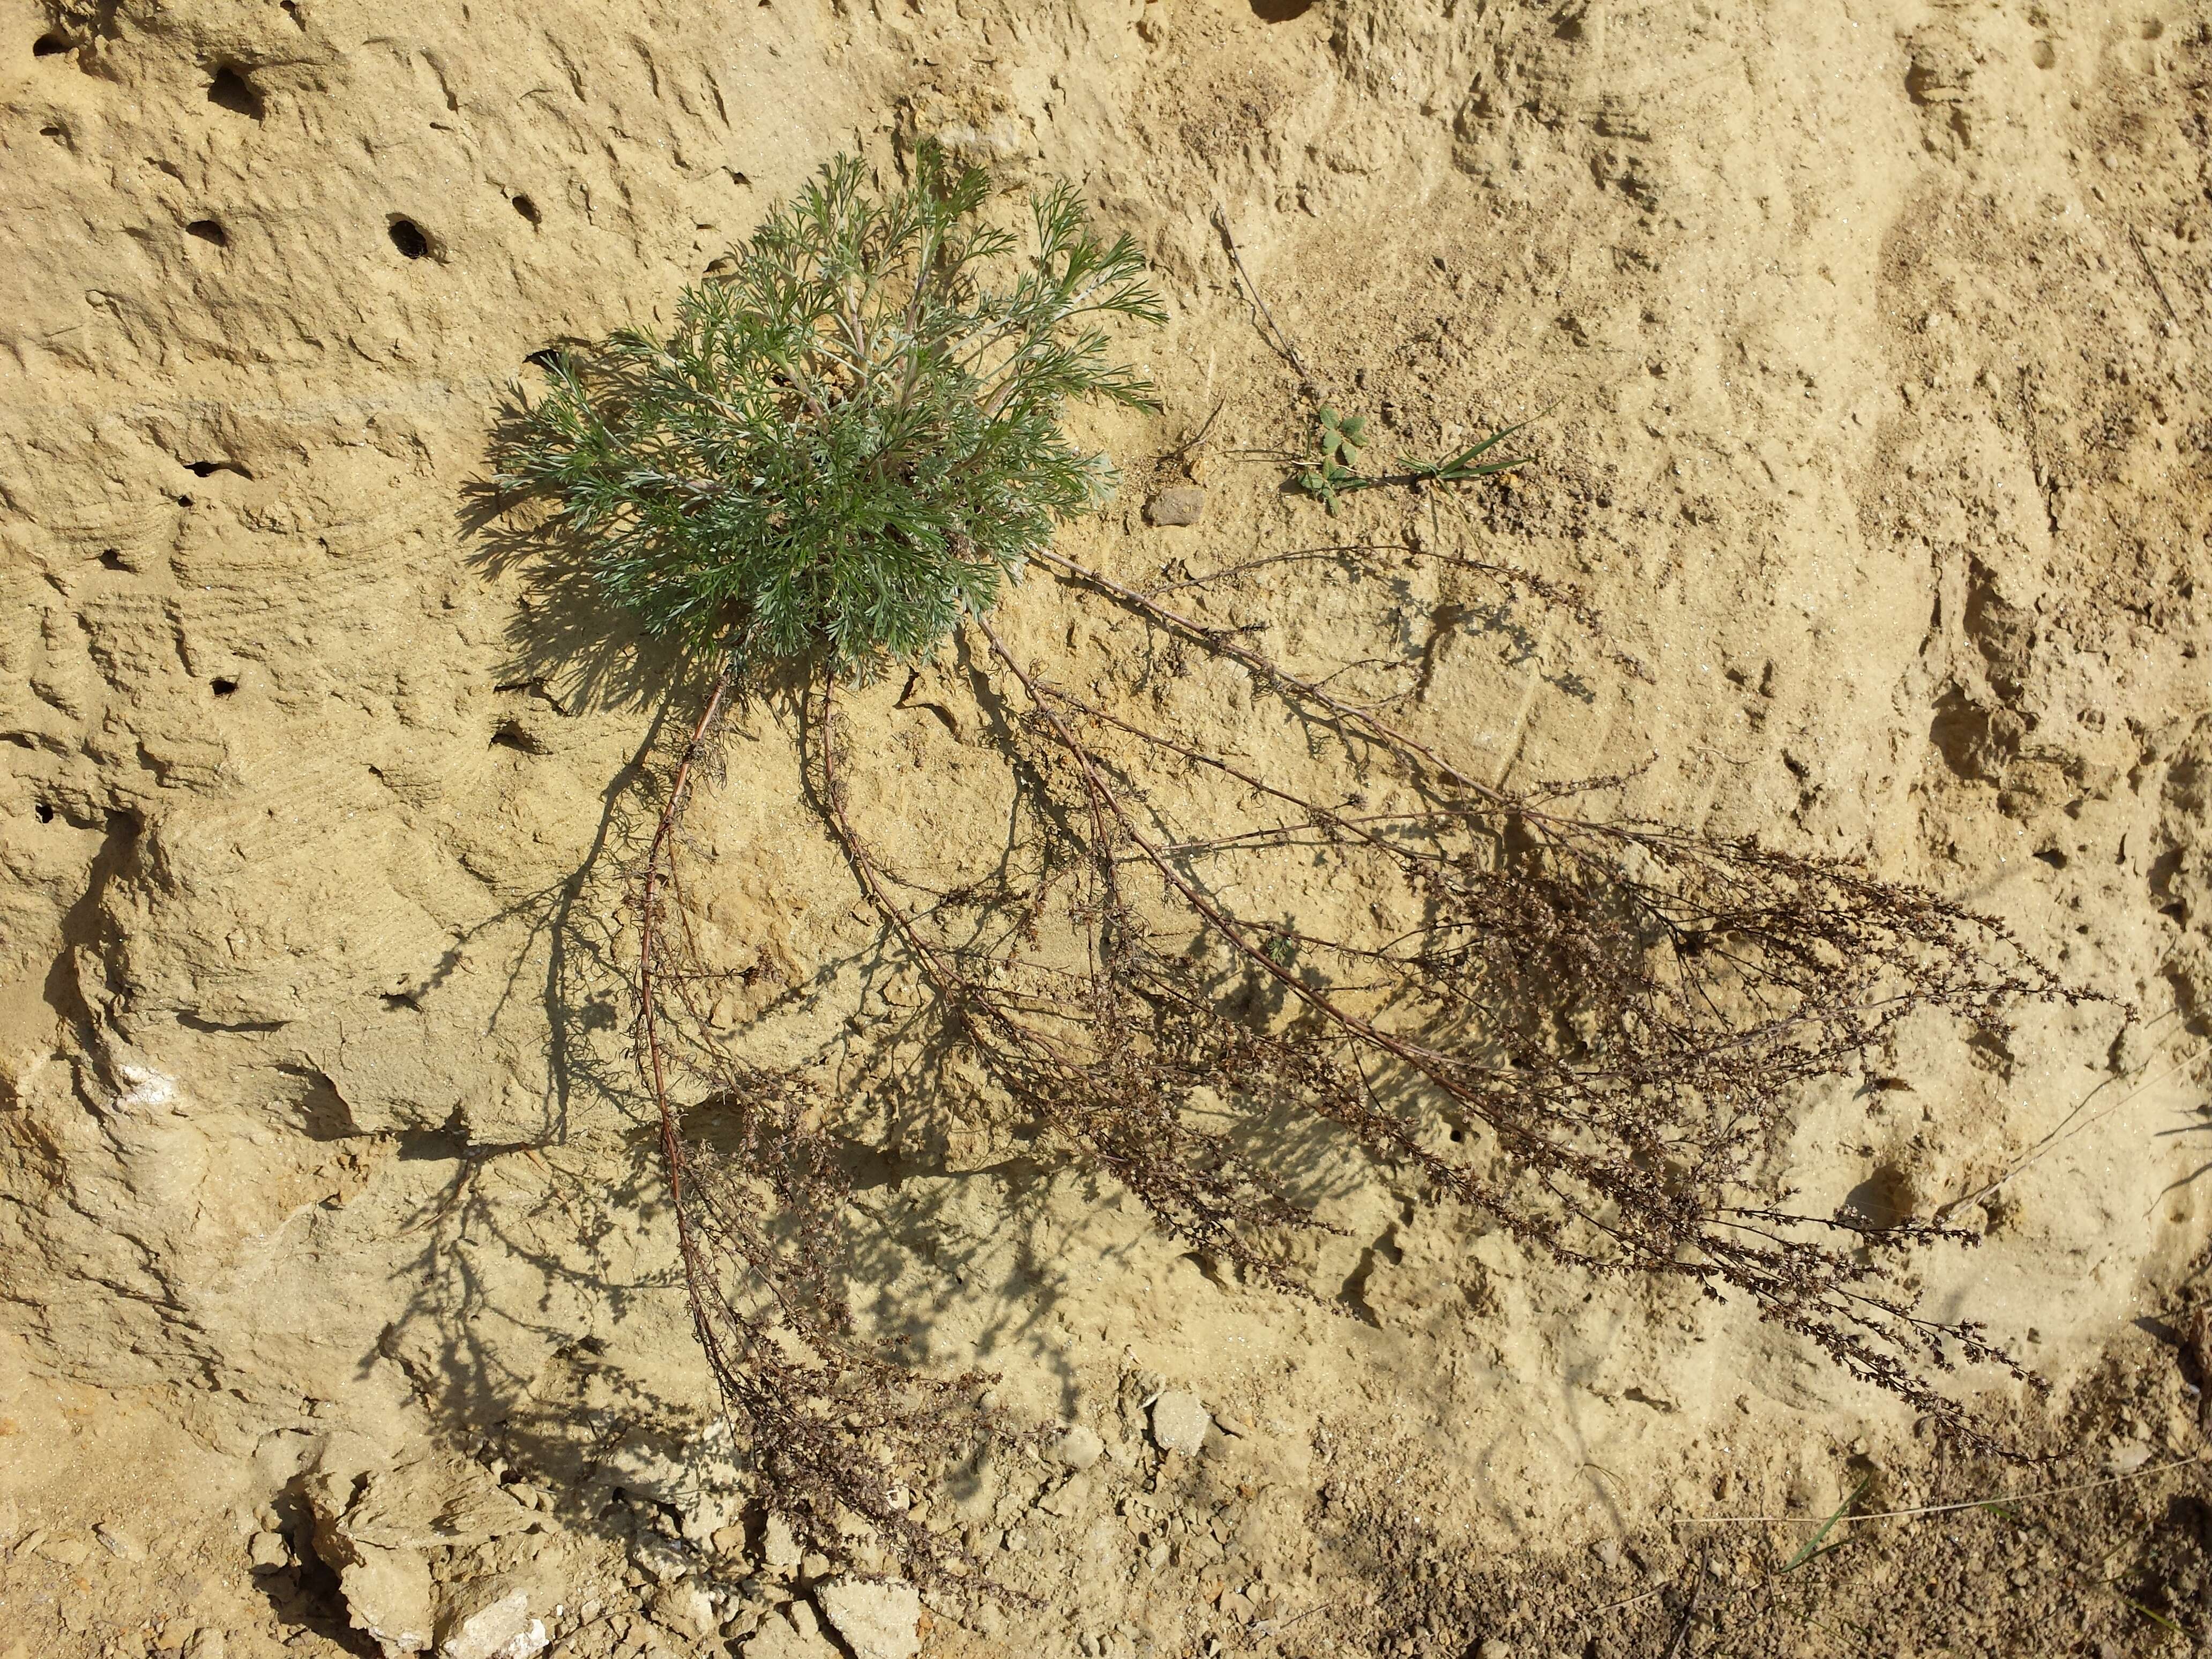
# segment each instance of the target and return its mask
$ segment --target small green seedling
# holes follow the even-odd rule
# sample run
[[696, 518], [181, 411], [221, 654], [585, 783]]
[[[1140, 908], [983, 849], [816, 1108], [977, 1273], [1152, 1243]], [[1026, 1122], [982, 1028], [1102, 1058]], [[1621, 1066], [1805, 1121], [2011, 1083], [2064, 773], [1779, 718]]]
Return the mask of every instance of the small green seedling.
[[1780, 1570], [1777, 1577], [1785, 1576], [1818, 1557], [1842, 1547], [1842, 1542], [1824, 1546], [1824, 1541], [1837, 1524], [1857, 1502], [1870, 1483], [1871, 1476], [1863, 1479]]
[[1401, 472], [1369, 476], [1358, 471], [1360, 455], [1367, 446], [1365, 416], [1340, 415], [1331, 407], [1318, 410], [1319, 452], [1318, 459], [1297, 477], [1297, 487], [1322, 501], [1333, 516], [1338, 512], [1341, 496], [1358, 490], [1379, 487], [1466, 483], [1524, 465], [1530, 458], [1525, 455], [1491, 458], [1491, 452], [1531, 422], [1525, 421], [1498, 429], [1454, 455], [1433, 461], [1401, 457]]

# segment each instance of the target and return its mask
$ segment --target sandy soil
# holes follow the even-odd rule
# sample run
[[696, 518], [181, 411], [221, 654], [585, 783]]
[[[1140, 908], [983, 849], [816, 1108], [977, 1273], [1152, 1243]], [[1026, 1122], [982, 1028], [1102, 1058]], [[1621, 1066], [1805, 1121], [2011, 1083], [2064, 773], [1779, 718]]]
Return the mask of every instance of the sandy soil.
[[[1100, 569], [1146, 577], [1350, 537], [1432, 537], [1583, 586], [1645, 684], [1538, 608], [1440, 641], [1422, 728], [1517, 779], [1646, 768], [1631, 809], [1874, 863], [1988, 908], [2106, 1003], [2031, 1012], [2000, 1042], [1928, 1024], [1804, 1110], [1780, 1171], [1814, 1197], [1969, 1220], [1987, 1241], [1923, 1264], [1930, 1305], [1984, 1320], [2056, 1385], [2049, 1401], [1983, 1376], [1954, 1385], [2051, 1461], [2012, 1468], [1964, 1457], [1743, 1310], [1571, 1277], [1362, 1170], [1331, 1168], [1321, 1309], [1224, 1283], [1152, 1233], [1109, 1182], [920, 1115], [886, 1117], [852, 1217], [868, 1316], [944, 1363], [989, 1366], [1011, 1410], [1098, 1435], [1092, 1468], [1011, 1457], [927, 1501], [1029, 1601], [927, 1601], [924, 1653], [1783, 1654], [2179, 1651], [2212, 1625], [2201, 1415], [2212, 888], [2212, 702], [2203, 580], [2212, 558], [2212, 15], [2200, 4], [1679, 6], [1419, 0], [341, 5], [337, 0], [0, 3], [0, 198], [18, 235], [0, 269], [0, 1656], [471, 1651], [470, 1610], [512, 1591], [561, 1655], [834, 1652], [820, 1562], [781, 1560], [755, 1506], [722, 1498], [657, 1169], [625, 1060], [619, 934], [644, 763], [665, 751], [671, 664], [571, 610], [471, 512], [498, 407], [547, 344], [647, 322], [841, 144], [884, 165], [933, 136], [1019, 187], [1065, 175], [1154, 258], [1173, 319], [1138, 341], [1166, 412], [1083, 422], [1126, 476], [1121, 499], [1064, 544]], [[769, 697], [747, 711], [696, 823], [704, 915], [745, 984], [726, 1018], [764, 1059], [896, 1030], [912, 1000], [799, 791], [793, 711]], [[985, 854], [1012, 782], [963, 678], [949, 668], [866, 695], [860, 810], [947, 873]], [[1376, 491], [1334, 522], [1278, 488], [1309, 416], [1211, 222], [1218, 204], [1314, 376], [1413, 452], [1538, 414], [1524, 477], [1443, 504]], [[1110, 689], [1142, 642], [1081, 593], [1034, 577], [1002, 607], [1008, 636], [1073, 681]], [[1315, 661], [1356, 652], [1373, 623], [1345, 593], [1288, 575], [1251, 594]], [[1195, 1394], [1215, 1423], [1197, 1456], [1158, 1451], [1147, 1409], [1161, 1389]], [[1221, 687], [1221, 739], [1286, 757], [1266, 706]], [[1840, 1525], [1791, 1566], [1823, 1519], [2032, 1492], [2061, 1495]], [[1196, 477], [1208, 497], [1195, 526], [1149, 524], [1147, 495]]]

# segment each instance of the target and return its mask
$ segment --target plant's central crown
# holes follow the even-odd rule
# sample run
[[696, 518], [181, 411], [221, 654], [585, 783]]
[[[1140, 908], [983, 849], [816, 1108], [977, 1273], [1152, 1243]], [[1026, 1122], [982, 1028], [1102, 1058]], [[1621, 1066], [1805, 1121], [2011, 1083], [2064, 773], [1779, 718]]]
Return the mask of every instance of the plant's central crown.
[[607, 595], [659, 633], [750, 665], [822, 653], [840, 674], [928, 653], [965, 611], [993, 605], [1004, 575], [1050, 541], [1057, 523], [1097, 505], [1112, 477], [1103, 459], [1079, 452], [1060, 427], [1071, 397], [1154, 408], [1146, 379], [1110, 356], [1105, 319], [1164, 319], [1139, 253], [1127, 235], [1104, 245], [1090, 232], [1073, 189], [1063, 184], [1030, 202], [1034, 246], [980, 219], [989, 180], [923, 145], [910, 187], [871, 200], [860, 160], [841, 157], [758, 228], [728, 274], [686, 289], [666, 339], [621, 331], [590, 355], [564, 355], [501, 468], [504, 483], [554, 495]]

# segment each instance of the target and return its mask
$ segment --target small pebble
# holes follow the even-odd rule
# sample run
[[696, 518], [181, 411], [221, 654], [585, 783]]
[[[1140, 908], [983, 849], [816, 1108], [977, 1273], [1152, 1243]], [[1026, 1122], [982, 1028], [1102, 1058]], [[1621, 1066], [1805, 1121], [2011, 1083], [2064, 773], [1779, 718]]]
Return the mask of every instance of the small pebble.
[[1152, 1407], [1152, 1434], [1160, 1449], [1194, 1456], [1202, 1447], [1212, 1420], [1197, 1395], [1181, 1390], [1168, 1390], [1158, 1395]]
[[663, 1586], [653, 1595], [650, 1611], [655, 1620], [676, 1633], [694, 1641], [702, 1640], [714, 1630], [717, 1622], [713, 1601], [707, 1589], [694, 1580]]
[[851, 1578], [841, 1578], [822, 1585], [815, 1593], [828, 1621], [859, 1659], [913, 1659], [921, 1648], [918, 1626], [921, 1607], [917, 1591], [906, 1584], [867, 1583]]
[[644, 1534], [633, 1540], [629, 1554], [634, 1567], [659, 1583], [667, 1584], [684, 1577], [694, 1564], [689, 1553], [659, 1534]]
[[1060, 1487], [1049, 1492], [1041, 1499], [1038, 1507], [1048, 1514], [1065, 1518], [1079, 1514], [1091, 1495], [1091, 1483], [1087, 1476], [1077, 1473]]
[[264, 1530], [254, 1534], [249, 1547], [250, 1560], [255, 1571], [273, 1571], [281, 1569], [289, 1564], [289, 1555], [283, 1538], [278, 1533]]
[[1054, 1455], [1064, 1466], [1079, 1472], [1088, 1470], [1097, 1462], [1105, 1449], [1102, 1437], [1087, 1425], [1077, 1425], [1067, 1431], [1054, 1448]]
[[766, 1522], [763, 1537], [763, 1561], [769, 1568], [780, 1571], [788, 1571], [800, 1565], [801, 1551], [788, 1522], [781, 1515], [770, 1515]]
[[1206, 492], [1201, 487], [1181, 487], [1161, 491], [1152, 497], [1146, 506], [1146, 518], [1154, 526], [1187, 526], [1199, 523], [1206, 504]]

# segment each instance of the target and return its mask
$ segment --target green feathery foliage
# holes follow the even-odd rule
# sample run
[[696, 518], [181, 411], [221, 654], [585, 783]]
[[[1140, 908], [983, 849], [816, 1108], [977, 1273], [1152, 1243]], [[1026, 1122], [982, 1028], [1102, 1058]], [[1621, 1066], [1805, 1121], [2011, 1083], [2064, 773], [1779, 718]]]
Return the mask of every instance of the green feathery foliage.
[[1079, 452], [1060, 428], [1066, 400], [1083, 397], [1154, 409], [1148, 381], [1110, 356], [1103, 319], [1165, 320], [1139, 252], [1127, 234], [1104, 245], [1089, 231], [1079, 197], [1066, 183], [1030, 201], [1034, 246], [979, 218], [988, 177], [921, 146], [910, 187], [871, 200], [860, 159], [842, 156], [757, 230], [730, 273], [685, 290], [668, 338], [623, 331], [590, 355], [562, 354], [548, 390], [501, 458], [503, 486], [555, 498], [607, 595], [649, 629], [747, 669], [818, 653], [841, 676], [927, 653], [965, 612], [994, 605], [1003, 577], [1049, 543], [1057, 523], [1095, 507], [1112, 481], [1104, 459]]

